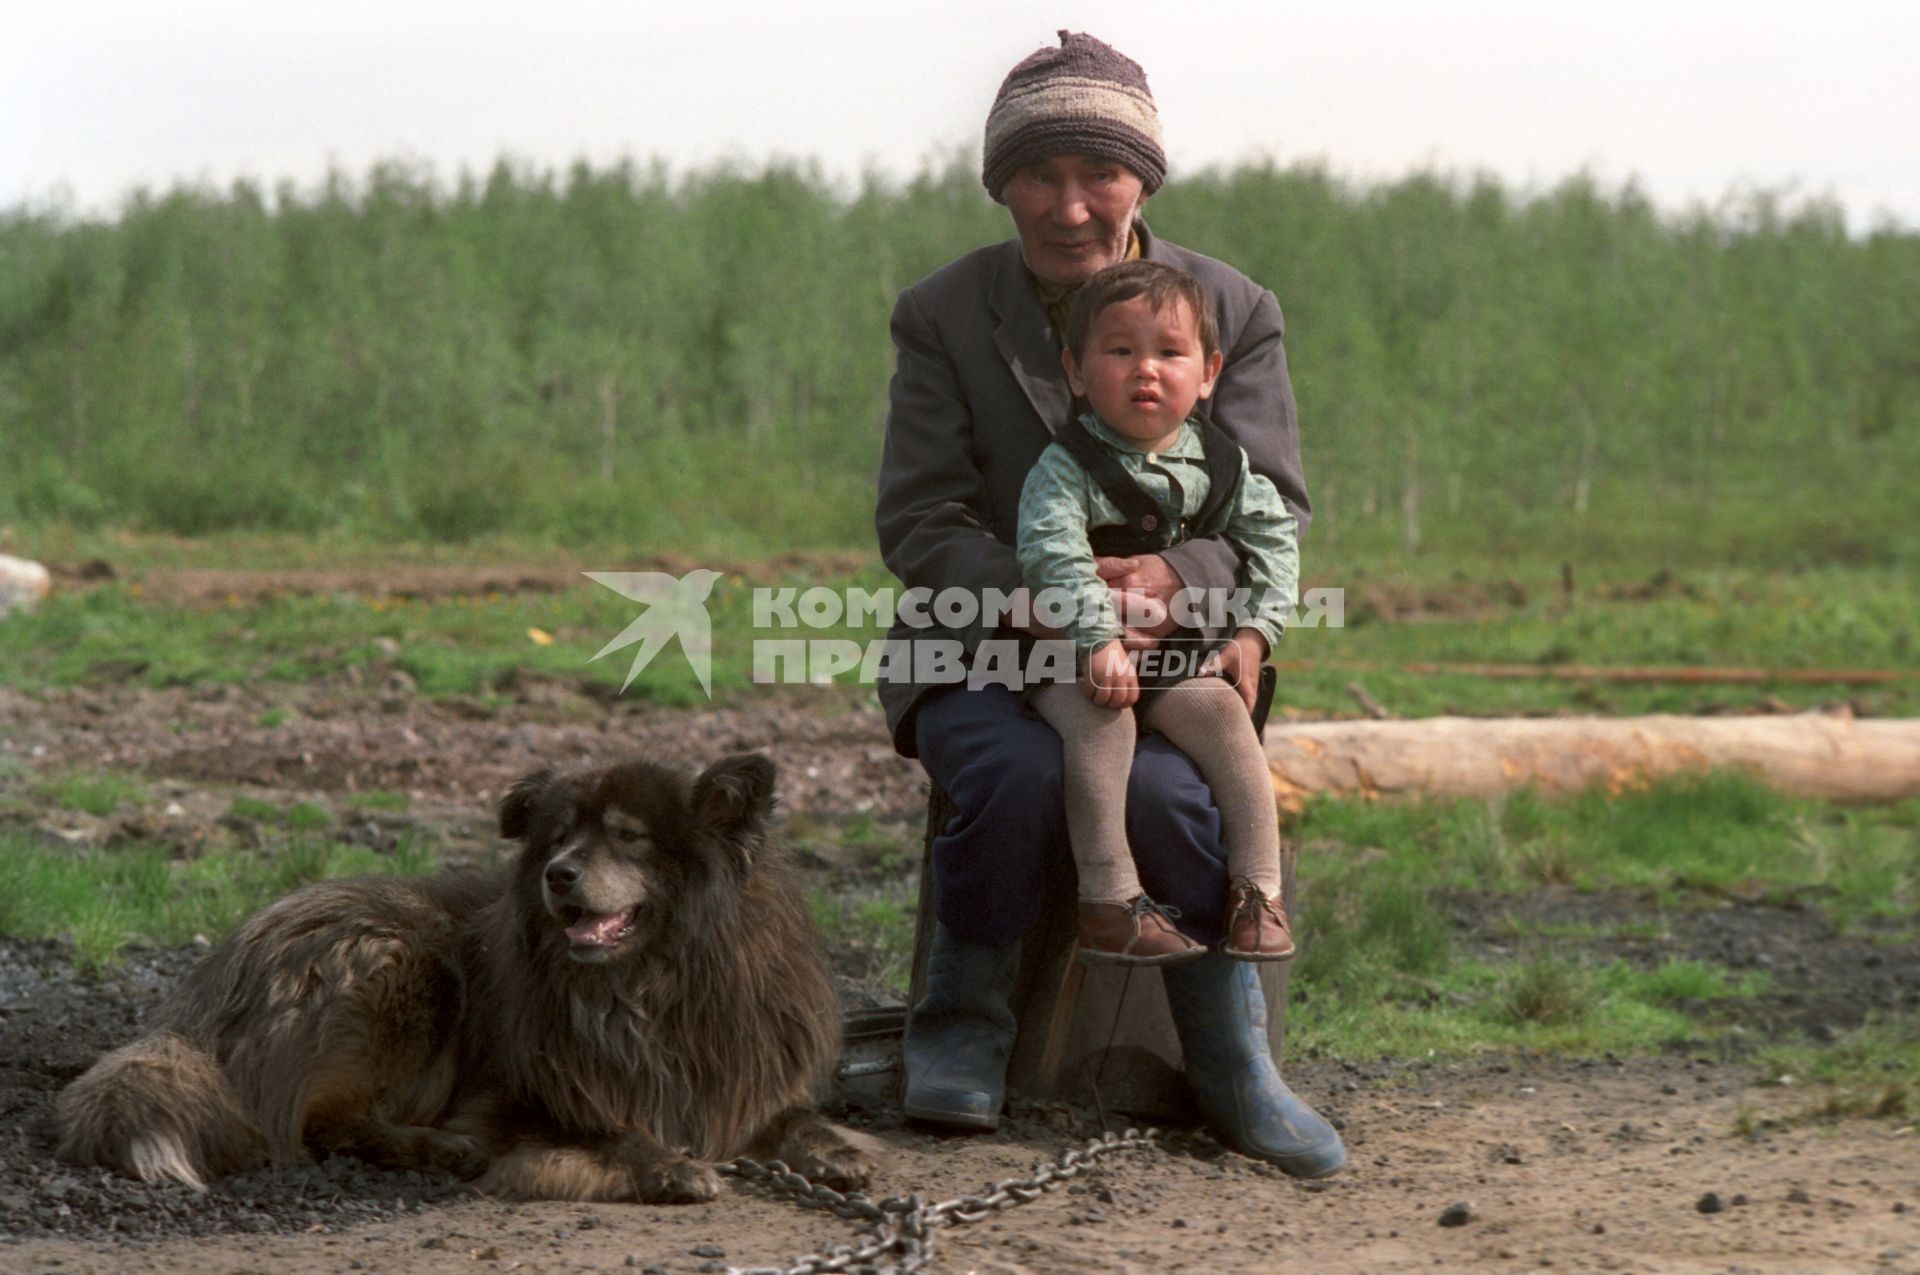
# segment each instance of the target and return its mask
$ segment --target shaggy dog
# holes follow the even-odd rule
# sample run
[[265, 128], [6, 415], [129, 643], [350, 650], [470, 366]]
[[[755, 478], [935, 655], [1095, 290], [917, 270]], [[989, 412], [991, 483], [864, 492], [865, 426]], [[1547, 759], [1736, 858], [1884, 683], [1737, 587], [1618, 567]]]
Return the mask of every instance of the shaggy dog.
[[842, 1187], [865, 1185], [873, 1166], [811, 1106], [838, 1049], [838, 1015], [810, 921], [783, 858], [767, 844], [775, 767], [760, 754], [724, 758], [694, 780], [643, 760], [576, 774], [535, 773], [517, 782], [499, 805], [500, 833], [523, 844], [510, 873], [360, 879], [309, 885], [255, 914], [189, 975], [166, 1003], [153, 1034], [105, 1055], [58, 1098], [61, 1158], [190, 1186], [254, 1165], [343, 1152], [389, 1167], [446, 1170], [504, 1197], [685, 1202], [713, 1199], [720, 1183], [711, 1162], [742, 1155], [779, 1157], [804, 1175]]

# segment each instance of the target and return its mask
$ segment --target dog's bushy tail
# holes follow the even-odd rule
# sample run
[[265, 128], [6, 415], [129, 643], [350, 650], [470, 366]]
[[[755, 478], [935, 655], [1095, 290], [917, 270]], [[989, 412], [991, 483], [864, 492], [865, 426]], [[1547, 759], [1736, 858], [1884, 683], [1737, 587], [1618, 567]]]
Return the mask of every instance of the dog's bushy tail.
[[160, 1031], [106, 1054], [60, 1094], [55, 1107], [61, 1136], [57, 1154], [69, 1163], [102, 1165], [149, 1182], [175, 1182], [203, 1191], [209, 1179], [257, 1165], [263, 1157], [266, 1142], [216, 1060], [204, 1050], [176, 1032]]

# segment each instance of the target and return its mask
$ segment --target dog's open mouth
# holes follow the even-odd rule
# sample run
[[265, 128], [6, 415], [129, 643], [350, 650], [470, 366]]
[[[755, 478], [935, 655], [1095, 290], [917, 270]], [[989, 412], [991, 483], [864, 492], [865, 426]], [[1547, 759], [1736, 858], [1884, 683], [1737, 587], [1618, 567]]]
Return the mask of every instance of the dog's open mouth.
[[634, 934], [639, 905], [624, 911], [607, 914], [590, 914], [577, 907], [561, 908], [558, 918], [563, 926], [573, 949], [609, 949], [619, 945]]

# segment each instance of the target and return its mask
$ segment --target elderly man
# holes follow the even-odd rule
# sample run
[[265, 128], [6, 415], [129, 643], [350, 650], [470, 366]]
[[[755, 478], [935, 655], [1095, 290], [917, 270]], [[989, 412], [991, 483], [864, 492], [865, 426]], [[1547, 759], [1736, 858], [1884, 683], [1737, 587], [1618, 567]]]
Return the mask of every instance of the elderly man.
[[[977, 598], [1015, 594], [1022, 585], [1014, 548], [1020, 490], [1029, 469], [1076, 407], [1061, 364], [1061, 334], [1074, 291], [1102, 268], [1133, 256], [1171, 263], [1197, 275], [1215, 302], [1225, 360], [1210, 413], [1276, 487], [1304, 530], [1309, 516], [1278, 306], [1272, 294], [1227, 265], [1153, 237], [1140, 214], [1163, 180], [1166, 164], [1155, 106], [1140, 66], [1092, 36], [1060, 32], [1060, 48], [1044, 48], [1016, 65], [1003, 82], [986, 122], [983, 184], [1010, 211], [1018, 237], [968, 254], [904, 291], [890, 324], [897, 351], [876, 519], [883, 559], [908, 588], [967, 589]], [[991, 1129], [997, 1124], [1015, 1025], [1008, 1003], [1020, 939], [1035, 922], [1047, 879], [1066, 852], [1060, 739], [1005, 687], [899, 682], [880, 686], [897, 750], [918, 758], [958, 811], [933, 846], [936, 928], [922, 998], [912, 1009], [905, 1044], [904, 1114], [953, 1126]], [[1234, 1147], [1305, 1178], [1331, 1174], [1346, 1161], [1339, 1135], [1281, 1080], [1267, 1043], [1264, 1003], [1254, 970], [1219, 953], [1162, 971], [1193, 1090], [1214, 1129]], [[1162, 739], [1142, 737], [1129, 781], [1127, 828], [1147, 894], [1178, 909], [1188, 936], [1211, 946], [1222, 936], [1227, 880], [1219, 815], [1194, 765]], [[1102, 561], [1102, 576], [1116, 589], [1168, 601], [1180, 588], [1231, 589], [1238, 564], [1233, 548], [1218, 538], [1199, 538], [1159, 555]], [[969, 653], [998, 631], [992, 614], [965, 628], [898, 627], [895, 639], [956, 641]]]

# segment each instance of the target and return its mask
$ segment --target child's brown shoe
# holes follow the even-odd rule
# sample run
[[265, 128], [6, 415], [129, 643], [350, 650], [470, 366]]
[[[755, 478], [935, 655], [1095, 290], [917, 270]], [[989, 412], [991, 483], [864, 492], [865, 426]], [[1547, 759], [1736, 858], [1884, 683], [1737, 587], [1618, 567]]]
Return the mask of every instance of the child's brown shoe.
[[1246, 882], [1235, 887], [1231, 901], [1231, 914], [1221, 951], [1236, 960], [1276, 962], [1291, 959], [1295, 950], [1287, 919], [1278, 901], [1267, 897], [1258, 887]]
[[1171, 923], [1178, 911], [1158, 905], [1142, 894], [1127, 904], [1081, 901], [1078, 905], [1078, 932], [1076, 955], [1083, 962], [1099, 964], [1164, 965], [1195, 959], [1205, 954], [1205, 948], [1181, 934]]

